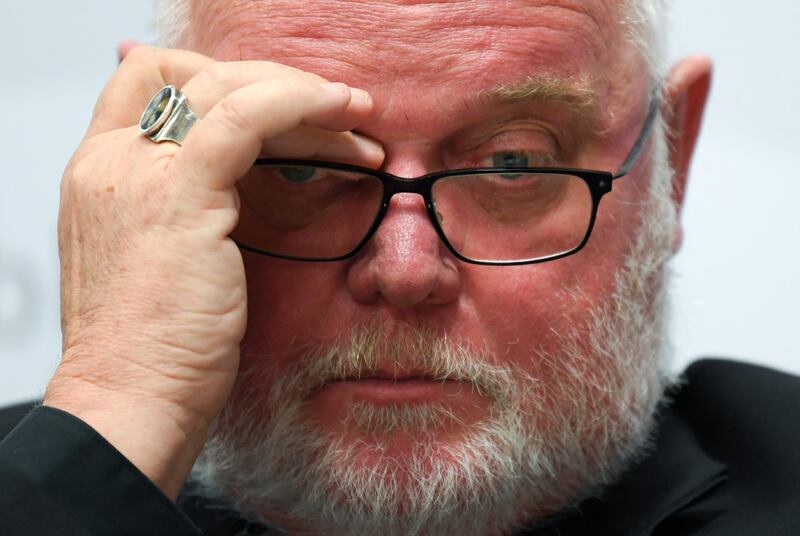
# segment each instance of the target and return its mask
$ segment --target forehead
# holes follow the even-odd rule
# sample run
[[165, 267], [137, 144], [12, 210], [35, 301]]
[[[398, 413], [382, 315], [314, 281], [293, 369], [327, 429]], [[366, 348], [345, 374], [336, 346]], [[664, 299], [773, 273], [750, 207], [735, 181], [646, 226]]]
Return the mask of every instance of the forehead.
[[192, 12], [190, 47], [222, 60], [265, 59], [288, 64], [368, 90], [379, 100], [398, 108], [413, 102], [413, 109], [422, 113], [425, 107], [446, 106], [455, 93], [474, 94], [498, 84], [513, 83], [531, 76], [551, 75], [591, 83], [593, 90], [605, 100], [642, 70], [632, 55], [622, 28], [622, 0], [455, 0], [434, 2], [410, 0], [304, 0], [194, 0]]
[[509, 69], [522, 67], [531, 71], [575, 71], [606, 64], [619, 44], [621, 14], [619, 2], [592, 0], [571, 1], [567, 0], [455, 0], [435, 2], [403, 1], [321, 0], [197, 0], [193, 3], [192, 18], [195, 41], [226, 59], [237, 59], [237, 53], [268, 57], [294, 58], [326, 68], [343, 67], [363, 74], [378, 72], [394, 78], [419, 78], [431, 73], [475, 75], [474, 67], [500, 58], [509, 64]]

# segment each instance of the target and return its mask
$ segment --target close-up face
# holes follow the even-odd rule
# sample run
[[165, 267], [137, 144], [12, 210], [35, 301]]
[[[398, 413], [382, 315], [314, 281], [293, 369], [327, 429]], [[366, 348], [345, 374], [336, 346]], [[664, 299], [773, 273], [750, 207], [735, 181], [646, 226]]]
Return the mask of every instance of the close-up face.
[[[284, 489], [267, 489], [262, 479], [287, 478], [295, 484], [327, 478], [316, 490], [363, 512], [372, 509], [400, 512], [425, 503], [411, 491], [425, 474], [446, 475], [430, 485], [447, 500], [480, 513], [491, 510], [480, 489], [515, 498], [508, 517], [548, 514], [579, 498], [577, 494], [607, 480], [643, 438], [661, 385], [659, 367], [661, 270], [675, 235], [665, 144], [659, 123], [630, 174], [613, 182], [613, 190], [603, 197], [589, 244], [574, 255], [544, 263], [515, 266], [482, 266], [459, 261], [439, 238], [419, 194], [395, 194], [376, 234], [353, 258], [335, 262], [298, 262], [243, 252], [248, 286], [248, 327], [242, 346], [242, 372], [207, 458], [213, 474], [215, 457], [238, 463], [250, 480], [227, 483], [224, 470], [216, 470], [216, 483], [238, 492], [248, 510], [300, 518], [306, 510]], [[221, 60], [271, 60], [369, 91], [375, 105], [373, 116], [356, 130], [382, 144], [386, 155], [381, 170], [404, 178], [450, 169], [499, 166], [558, 166], [617, 172], [645, 123], [654, 81], [642, 52], [632, 42], [624, 5], [611, 1], [520, 0], [501, 2], [224, 1], [198, 0], [191, 5], [190, 29], [182, 45]], [[281, 465], [281, 457], [311, 471], [306, 476]], [[243, 439], [244, 420], [264, 428]], [[524, 479], [530, 495], [519, 496], [513, 477]], [[387, 498], [384, 504], [366, 505], [370, 492]], [[668, 223], [649, 224], [642, 214]]]

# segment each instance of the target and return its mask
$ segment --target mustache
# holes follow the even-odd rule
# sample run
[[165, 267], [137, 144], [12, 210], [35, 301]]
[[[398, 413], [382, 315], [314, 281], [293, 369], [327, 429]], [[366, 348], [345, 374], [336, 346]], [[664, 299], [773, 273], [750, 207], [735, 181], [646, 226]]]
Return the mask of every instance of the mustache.
[[[467, 384], [479, 393], [501, 404], [519, 396], [519, 388], [533, 381], [528, 374], [513, 364], [497, 365], [485, 345], [477, 345], [455, 340], [446, 333], [438, 331], [429, 326], [413, 326], [403, 323], [371, 322], [353, 327], [346, 335], [328, 343], [309, 344], [299, 349], [289, 365], [279, 370], [272, 370], [271, 375], [276, 378], [270, 390], [270, 406], [277, 407], [289, 399], [306, 398], [316, 391], [333, 382], [369, 378], [397, 379], [424, 378], [440, 381], [455, 381]], [[250, 363], [264, 362], [260, 359], [249, 359]], [[262, 367], [255, 365], [254, 374]]]

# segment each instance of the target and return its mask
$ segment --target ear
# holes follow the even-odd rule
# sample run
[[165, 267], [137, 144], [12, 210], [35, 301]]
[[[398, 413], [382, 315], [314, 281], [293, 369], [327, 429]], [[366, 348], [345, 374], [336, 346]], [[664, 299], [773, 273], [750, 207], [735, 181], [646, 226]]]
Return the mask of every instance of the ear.
[[[691, 161], [699, 134], [706, 103], [711, 85], [712, 73], [712, 64], [708, 57], [697, 55], [684, 58], [672, 68], [665, 90], [665, 117], [669, 135], [669, 148], [670, 162], [675, 175], [673, 181], [673, 196], [679, 217], [682, 209]], [[679, 222], [673, 242], [673, 251], [677, 251], [682, 241], [683, 231]]]
[[118, 62], [121, 63], [125, 58], [130, 51], [134, 48], [141, 45], [142, 43], [135, 40], [129, 39], [120, 42], [117, 46], [117, 52]]

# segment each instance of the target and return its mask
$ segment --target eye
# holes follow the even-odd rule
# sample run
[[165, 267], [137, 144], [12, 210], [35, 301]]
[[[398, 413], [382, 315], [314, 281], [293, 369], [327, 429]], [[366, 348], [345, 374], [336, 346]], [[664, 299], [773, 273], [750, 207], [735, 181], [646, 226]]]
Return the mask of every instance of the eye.
[[507, 152], [497, 152], [492, 155], [492, 163], [493, 167], [505, 167], [520, 168], [529, 167], [529, 156], [527, 153], [518, 151], [509, 151]]
[[291, 182], [300, 183], [311, 181], [314, 177], [316, 170], [314, 167], [292, 166], [278, 168], [278, 172], [282, 177]]
[[[494, 153], [491, 156], [492, 167], [517, 168], [521, 168], [530, 167], [530, 157], [528, 153], [520, 151], [506, 151]], [[521, 174], [500, 174], [499, 176], [505, 179], [513, 180], [519, 178]]]

